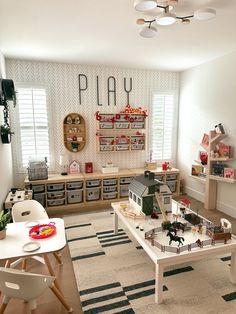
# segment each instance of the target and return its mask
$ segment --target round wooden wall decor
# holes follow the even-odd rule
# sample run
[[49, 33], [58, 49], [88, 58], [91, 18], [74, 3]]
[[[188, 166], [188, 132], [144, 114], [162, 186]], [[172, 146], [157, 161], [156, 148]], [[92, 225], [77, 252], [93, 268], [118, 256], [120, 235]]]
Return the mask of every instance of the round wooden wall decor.
[[64, 140], [64, 144], [67, 149], [72, 152], [77, 152], [81, 151], [84, 147], [86, 142], [86, 136], [85, 121], [83, 117], [80, 114], [76, 113], [70, 113], [64, 118], [63, 122]]

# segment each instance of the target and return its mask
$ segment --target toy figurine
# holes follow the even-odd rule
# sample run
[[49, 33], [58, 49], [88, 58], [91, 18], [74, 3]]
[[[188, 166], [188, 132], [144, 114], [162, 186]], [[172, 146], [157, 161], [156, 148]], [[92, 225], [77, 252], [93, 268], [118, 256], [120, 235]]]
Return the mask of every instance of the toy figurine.
[[80, 120], [79, 116], [77, 116], [74, 121], [75, 124], [80, 124]]
[[68, 124], [72, 124], [73, 122], [71, 116], [68, 116], [66, 119], [66, 123]]
[[168, 231], [167, 235], [165, 235], [170, 237], [169, 245], [171, 245], [171, 242], [174, 241], [179, 243], [178, 246], [180, 246], [180, 244], [183, 245], [184, 238], [182, 237], [181, 237], [174, 235], [169, 231]]

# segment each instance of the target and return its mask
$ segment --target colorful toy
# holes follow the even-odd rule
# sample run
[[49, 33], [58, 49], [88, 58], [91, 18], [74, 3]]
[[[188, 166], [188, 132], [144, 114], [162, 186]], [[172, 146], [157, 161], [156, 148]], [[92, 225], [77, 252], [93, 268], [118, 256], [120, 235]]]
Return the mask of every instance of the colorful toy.
[[29, 234], [30, 237], [34, 239], [40, 239], [47, 238], [53, 235], [56, 231], [55, 223], [52, 222], [48, 224], [37, 225], [30, 229]]

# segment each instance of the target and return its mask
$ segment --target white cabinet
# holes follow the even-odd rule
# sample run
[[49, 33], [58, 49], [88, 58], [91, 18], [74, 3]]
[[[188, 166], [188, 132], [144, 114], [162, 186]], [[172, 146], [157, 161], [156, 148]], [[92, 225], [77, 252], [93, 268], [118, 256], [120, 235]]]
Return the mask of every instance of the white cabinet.
[[[68, 212], [71, 210], [76, 211], [80, 211], [80, 209], [95, 209], [100, 206], [100, 207], [110, 205], [111, 202], [116, 201], [121, 201], [128, 198], [128, 192], [130, 183], [136, 175], [143, 174], [146, 169], [142, 168], [136, 169], [121, 169], [116, 173], [102, 173], [100, 170], [92, 173], [83, 173], [76, 175], [71, 175], [63, 176], [58, 174], [50, 175], [47, 180], [41, 180], [33, 181], [25, 180], [25, 186], [29, 187], [34, 191], [33, 198], [39, 201], [49, 212], [61, 210], [63, 214]], [[179, 170], [177, 169], [168, 170], [164, 172], [159, 168], [154, 171], [158, 179], [162, 178], [164, 182], [169, 185], [174, 195], [178, 195], [179, 191]]]

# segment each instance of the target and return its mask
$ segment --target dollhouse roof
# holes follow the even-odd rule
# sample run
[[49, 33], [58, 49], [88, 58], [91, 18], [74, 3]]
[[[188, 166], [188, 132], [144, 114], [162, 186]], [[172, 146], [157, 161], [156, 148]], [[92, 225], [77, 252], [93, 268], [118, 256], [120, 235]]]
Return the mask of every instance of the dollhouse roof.
[[[152, 176], [146, 175], [146, 177], [144, 173], [144, 175], [138, 176], [133, 179], [129, 186], [129, 190], [139, 196], [142, 197], [147, 188], [153, 186], [159, 186], [164, 184], [159, 181], [151, 178], [155, 176]], [[150, 173], [151, 172], [147, 173], [150, 174]]]

